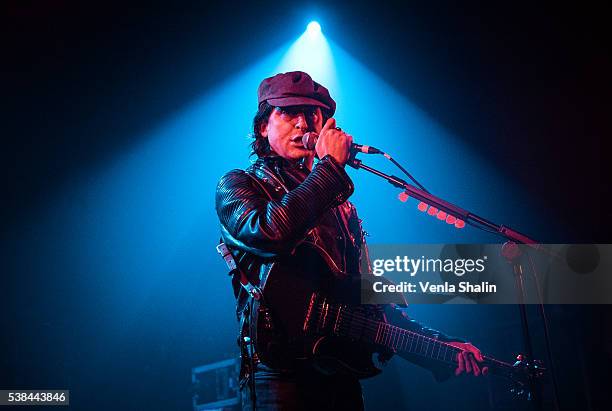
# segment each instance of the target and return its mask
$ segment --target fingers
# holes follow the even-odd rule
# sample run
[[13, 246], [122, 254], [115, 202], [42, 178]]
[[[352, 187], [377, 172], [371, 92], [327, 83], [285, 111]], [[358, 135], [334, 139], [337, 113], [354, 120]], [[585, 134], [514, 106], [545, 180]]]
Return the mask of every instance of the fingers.
[[457, 354], [458, 366], [455, 371], [455, 375], [457, 376], [464, 372], [467, 374], [473, 373], [477, 377], [481, 375], [481, 374], [485, 375], [488, 373], [488, 369], [489, 368], [485, 367], [481, 370], [478, 364], [477, 360], [475, 356], [472, 352], [468, 351], [463, 351]]
[[327, 120], [325, 124], [321, 130], [321, 134], [325, 131], [332, 129], [336, 127], [336, 120], [332, 117]]
[[319, 158], [322, 158], [329, 154], [343, 167], [349, 159], [352, 136], [341, 130], [337, 129], [335, 119], [331, 118], [326, 121], [326, 122], [320, 133], [320, 136], [315, 146], [316, 152]]
[[479, 376], [480, 374], [485, 375], [485, 371], [486, 369], [488, 373], [488, 368], [484, 366], [481, 370], [478, 363], [484, 361], [484, 358], [481, 353], [480, 350], [475, 347], [472, 346], [472, 350], [470, 351], [471, 355], [470, 356], [473, 362], [474, 375]]
[[473, 357], [469, 352], [465, 352], [465, 351], [461, 354], [463, 354], [466, 372], [468, 374], [470, 374], [472, 371]]
[[458, 366], [456, 370], [455, 371], [455, 375], [457, 376], [464, 372], [465, 368], [464, 352], [459, 352], [457, 355]]
[[475, 376], [486, 375], [489, 371], [488, 367], [483, 367], [481, 370], [479, 363], [485, 360], [479, 349], [469, 343], [455, 342], [451, 342], [450, 345], [460, 349], [461, 350], [456, 357], [458, 365], [455, 371], [455, 375], [459, 375], [465, 371], [466, 374], [472, 374]]
[[481, 374], [480, 369], [473, 354], [472, 353], [468, 353], [467, 355], [471, 364], [472, 369], [474, 374], [474, 376], [478, 377]]
[[485, 361], [479, 349], [471, 345], [468, 347], [468, 351], [472, 354], [474, 355], [475, 359], [479, 362]]

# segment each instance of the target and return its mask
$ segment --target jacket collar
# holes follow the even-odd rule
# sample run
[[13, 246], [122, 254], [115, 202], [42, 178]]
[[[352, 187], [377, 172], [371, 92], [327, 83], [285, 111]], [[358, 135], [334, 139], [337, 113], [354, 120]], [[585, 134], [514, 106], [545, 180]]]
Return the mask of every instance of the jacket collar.
[[260, 157], [255, 161], [256, 166], [257, 164], [265, 165], [273, 169], [280, 168], [284, 170], [297, 169], [301, 170], [305, 170], [306, 168], [303, 163], [303, 161], [292, 162], [278, 155], [274, 154], [275, 155], [271, 155]]
[[[289, 191], [288, 185], [292, 186], [296, 180], [301, 181], [310, 171], [304, 166], [302, 162], [291, 162], [278, 155], [269, 155], [271, 156], [259, 157], [248, 169], [252, 173], [265, 182], [272, 184], [276, 191], [284, 190], [285, 192]], [[289, 174], [295, 177], [289, 177], [289, 181], [286, 180]]]

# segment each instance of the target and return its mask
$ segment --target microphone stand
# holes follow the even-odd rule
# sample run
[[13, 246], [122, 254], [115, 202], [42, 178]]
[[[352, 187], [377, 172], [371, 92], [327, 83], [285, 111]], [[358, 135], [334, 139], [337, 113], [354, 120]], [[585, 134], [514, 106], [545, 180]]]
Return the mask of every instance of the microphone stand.
[[496, 233], [506, 238], [511, 242], [525, 244], [537, 250], [550, 252], [538, 242], [521, 233], [506, 226], [496, 224], [486, 219], [443, 200], [412, 185], [397, 176], [389, 175], [363, 164], [361, 160], [357, 159], [352, 155], [346, 164], [356, 169], [362, 169], [380, 177], [386, 180], [394, 186], [405, 190], [408, 195], [429, 205], [437, 208], [453, 216], [466, 222], [471, 222]]
[[[521, 321], [524, 347], [527, 356], [526, 365], [529, 376], [528, 380], [529, 390], [534, 395], [528, 395], [529, 399], [534, 399], [533, 406], [537, 409], [543, 409], [542, 396], [534, 378], [530, 377], [540, 371], [534, 361], [533, 350], [527, 316], [525, 301], [524, 272], [520, 262], [521, 252], [518, 244], [524, 244], [536, 250], [550, 252], [535, 240], [507, 226], [499, 225], [444, 200], [414, 186], [399, 177], [387, 174], [366, 165], [360, 160], [355, 158], [357, 152], [353, 151], [346, 164], [356, 169], [361, 169], [380, 177], [396, 187], [403, 189], [410, 196], [466, 222], [502, 236], [509, 240], [503, 245], [501, 253], [513, 266], [518, 303]], [[540, 310], [544, 321], [547, 357], [550, 365], [553, 388], [553, 397], [556, 410], [559, 410], [559, 404], [557, 384], [557, 380], [555, 376], [549, 337], [542, 300]], [[526, 360], [519, 356], [518, 361]]]

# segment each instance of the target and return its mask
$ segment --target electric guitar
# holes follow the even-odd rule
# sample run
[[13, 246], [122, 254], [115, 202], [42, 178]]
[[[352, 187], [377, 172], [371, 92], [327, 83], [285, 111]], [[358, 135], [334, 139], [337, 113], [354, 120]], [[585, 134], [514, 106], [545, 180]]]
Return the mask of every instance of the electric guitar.
[[[304, 242], [296, 250], [292, 256], [280, 259], [274, 263], [262, 285], [262, 296], [254, 305], [254, 344], [259, 360], [272, 368], [289, 369], [307, 361], [326, 374], [340, 373], [353, 375], [358, 378], [369, 378], [382, 371], [373, 361], [373, 354], [378, 353], [383, 362], [394, 354], [421, 359], [454, 370], [457, 366], [457, 355], [461, 350], [449, 344], [389, 322], [381, 306], [360, 304], [362, 278], [341, 273], [325, 250], [312, 243]], [[535, 380], [543, 375], [544, 369], [534, 362], [530, 363], [521, 359], [513, 364], [507, 363], [485, 355], [481, 367], [488, 367], [490, 373], [508, 378], [516, 384], [516, 392], [527, 393]]]

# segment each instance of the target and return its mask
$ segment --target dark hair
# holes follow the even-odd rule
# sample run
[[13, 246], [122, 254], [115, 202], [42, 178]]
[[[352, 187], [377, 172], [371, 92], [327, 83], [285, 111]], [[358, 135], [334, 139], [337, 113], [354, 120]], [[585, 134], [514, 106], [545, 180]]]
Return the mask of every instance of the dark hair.
[[270, 147], [268, 139], [261, 135], [261, 126], [267, 122], [274, 107], [264, 100], [259, 106], [258, 110], [253, 119], [253, 131], [251, 137], [255, 139], [251, 143], [251, 152], [250, 156], [257, 155], [255, 156], [261, 157], [270, 153]]
[[[270, 153], [271, 149], [269, 143], [268, 138], [261, 135], [261, 126], [267, 122], [272, 112], [276, 108], [264, 100], [259, 106], [258, 110], [253, 119], [253, 130], [251, 136], [254, 140], [250, 143], [251, 149], [251, 156], [263, 157]], [[328, 110], [321, 109], [323, 125], [330, 118]]]

